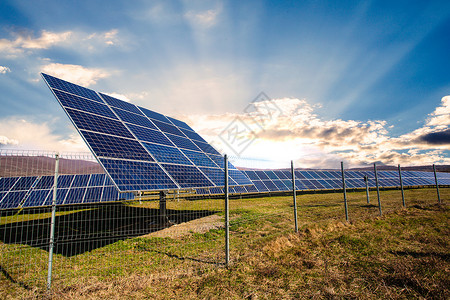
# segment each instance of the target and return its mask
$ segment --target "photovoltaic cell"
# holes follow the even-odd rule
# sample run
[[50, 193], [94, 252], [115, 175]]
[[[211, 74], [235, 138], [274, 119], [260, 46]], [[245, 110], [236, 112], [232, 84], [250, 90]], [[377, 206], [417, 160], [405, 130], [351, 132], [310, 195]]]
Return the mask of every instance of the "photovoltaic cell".
[[106, 105], [99, 103], [83, 98], [57, 90], [53, 90], [55, 95], [61, 104], [65, 108], [70, 108], [79, 110], [99, 115], [113, 119], [117, 119], [117, 118], [109, 107]]
[[139, 108], [145, 115], [153, 120], [156, 120], [161, 121], [166, 123], [170, 123], [170, 122], [167, 117], [161, 114], [147, 109], [142, 107], [139, 107]]
[[129, 131], [123, 124], [122, 122], [87, 113], [66, 108], [66, 110], [77, 125], [79, 129], [89, 130], [112, 135], [129, 138], [133, 138], [133, 135]]
[[137, 114], [142, 115], [142, 114], [138, 108], [134, 105], [130, 103], [126, 102], [110, 96], [103, 93], [99, 93], [101, 96], [105, 101], [107, 103], [111, 106]]
[[177, 189], [178, 187], [162, 169], [155, 163], [136, 161], [105, 159], [99, 159], [108, 171], [109, 174], [121, 191], [135, 191], [158, 190], [164, 190]]
[[186, 165], [193, 165], [187, 158], [178, 148], [161, 145], [148, 143], [144, 143], [144, 145], [154, 157], [158, 162], [170, 163]]
[[157, 130], [153, 130], [142, 127], [129, 124], [128, 126], [138, 139], [142, 141], [156, 143], [165, 145], [174, 146], [173, 144], [164, 134]]
[[172, 142], [175, 145], [179, 148], [188, 149], [190, 150], [201, 151], [192, 141], [187, 138], [182, 137], [175, 135], [169, 134], [167, 133], [166, 135]]
[[96, 93], [95, 91], [88, 89], [72, 83], [62, 80], [52, 76], [46, 74], [42, 74], [44, 78], [47, 82], [51, 88], [57, 89], [81, 96], [98, 102], [103, 103], [103, 102], [100, 98]]
[[125, 122], [141, 126], [152, 129], [157, 129], [153, 123], [149, 119], [142, 115], [139, 115], [126, 111], [117, 108], [113, 108], [114, 112], [118, 115], [121, 120]]
[[109, 157], [123, 159], [133, 159], [138, 160], [153, 161], [153, 160], [146, 150], [140, 145], [138, 141], [134, 140], [128, 139], [102, 134], [80, 130], [80, 131], [86, 140], [98, 157]]
[[186, 137], [185, 136], [181, 131], [181, 130], [176, 127], [176, 126], [162, 122], [154, 120], [155, 125], [163, 132], [172, 134], [177, 135], [182, 137]]
[[183, 166], [177, 165], [163, 164], [164, 169], [166, 169], [180, 186], [182, 188], [204, 187], [207, 186], [214, 186], [198, 169], [192, 166]]

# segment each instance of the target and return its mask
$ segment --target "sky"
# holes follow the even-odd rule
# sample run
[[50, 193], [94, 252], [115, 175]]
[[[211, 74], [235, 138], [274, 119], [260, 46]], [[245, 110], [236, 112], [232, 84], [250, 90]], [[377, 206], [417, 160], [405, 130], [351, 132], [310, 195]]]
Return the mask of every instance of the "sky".
[[61, 152], [89, 151], [40, 76], [41, 71], [185, 121], [220, 151], [257, 166], [261, 161], [285, 164], [293, 160], [298, 167], [323, 168], [338, 168], [341, 160], [349, 167], [366, 166], [374, 163], [392, 165], [450, 164], [450, 1], [442, 1], [116, 1], [48, 1], [1, 0], [0, 8], [0, 149], [52, 150]]

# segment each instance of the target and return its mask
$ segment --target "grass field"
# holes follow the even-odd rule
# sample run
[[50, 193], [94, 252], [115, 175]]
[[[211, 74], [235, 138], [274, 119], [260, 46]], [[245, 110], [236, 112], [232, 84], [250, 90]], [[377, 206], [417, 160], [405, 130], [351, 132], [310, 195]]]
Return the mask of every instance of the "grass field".
[[[402, 299], [407, 298], [450, 299], [450, 229], [448, 203], [450, 199], [450, 188], [441, 188], [442, 205], [437, 205], [436, 189], [413, 189], [405, 191], [407, 209], [402, 208], [401, 193], [396, 190], [381, 191], [383, 216], [379, 218], [376, 193], [370, 193], [371, 204], [366, 203], [365, 191], [348, 193], [350, 222], [345, 221], [342, 193], [297, 195], [299, 232], [294, 232], [292, 197], [276, 197], [230, 200], [231, 233], [231, 265], [224, 267], [224, 228], [214, 228], [204, 232], [188, 231], [181, 235], [156, 236], [148, 235], [122, 240], [73, 256], [55, 255], [51, 296], [45, 290], [48, 251], [24, 245], [0, 243], [1, 258], [0, 299], [53, 297], [59, 299], [127, 298], [188, 299], [272, 299], [327, 298]], [[223, 200], [167, 202], [168, 209], [189, 210], [210, 210], [223, 219]], [[138, 207], [156, 207], [157, 203], [129, 204]], [[22, 215], [22, 219], [49, 217], [43, 214], [30, 216]], [[1, 217], [1, 224], [9, 225], [7, 217]]]

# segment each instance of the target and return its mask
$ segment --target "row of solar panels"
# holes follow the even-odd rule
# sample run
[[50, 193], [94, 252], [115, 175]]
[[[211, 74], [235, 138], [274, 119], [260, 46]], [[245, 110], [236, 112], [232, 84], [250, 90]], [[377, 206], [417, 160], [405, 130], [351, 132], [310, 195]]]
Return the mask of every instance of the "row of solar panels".
[[[56, 98], [100, 163], [113, 180], [120, 191], [137, 191], [168, 190], [190, 188], [224, 186], [224, 160], [222, 156], [187, 124], [181, 121], [112, 97], [45, 74], [41, 74]], [[248, 178], [230, 163], [230, 186], [251, 184]]]
[[[75, 204], [117, 201], [121, 199], [133, 199], [134, 195], [130, 193], [120, 194], [110, 179], [104, 174], [89, 174], [85, 175], [59, 175], [57, 185], [57, 205], [68, 204]], [[0, 209], [5, 209], [21, 207], [26, 207], [47, 206], [52, 204], [53, 196], [53, 192], [54, 176], [31, 176], [27, 177], [8, 177], [0, 178]]]
[[[57, 205], [72, 204], [81, 204], [101, 202], [112, 202], [122, 200], [131, 200], [135, 197], [132, 193], [120, 193], [106, 174], [89, 174], [85, 175], [62, 175], [58, 176]], [[28, 177], [8, 177], [0, 178], [0, 209], [23, 207], [47, 206], [52, 204], [53, 195], [52, 190], [54, 176], [30, 176]], [[252, 184], [245, 186], [229, 186], [229, 194], [258, 193], [288, 191], [292, 190], [292, 176], [290, 170], [247, 170], [242, 172], [251, 180]], [[315, 171], [295, 170], [296, 190], [319, 190], [342, 189], [342, 176], [340, 171]], [[419, 186], [435, 184], [434, 174], [430, 172], [402, 171], [403, 186]], [[364, 176], [368, 176], [368, 183], [371, 188], [376, 186], [373, 172], [367, 171], [345, 171], [346, 183], [347, 188], [365, 188]], [[400, 186], [398, 172], [392, 171], [378, 171], [378, 177], [379, 187], [393, 187]], [[197, 194], [223, 194], [223, 188], [219, 187], [195, 189]], [[437, 173], [439, 185], [450, 185], [450, 173]]]
[[[290, 170], [247, 170], [243, 173], [252, 181], [252, 186], [234, 187], [229, 187], [229, 193], [242, 193], [271, 192], [288, 191], [292, 190], [292, 175]], [[295, 170], [295, 179], [296, 190], [317, 190], [342, 189], [342, 175], [340, 171], [301, 170]], [[435, 185], [434, 173], [430, 172], [414, 171], [402, 171], [402, 180], [404, 186], [414, 186]], [[345, 180], [347, 188], [365, 188], [364, 176], [368, 176], [368, 183], [369, 187], [376, 187], [374, 171], [345, 171]], [[379, 187], [393, 187], [400, 186], [399, 175], [397, 171], [377, 171]], [[450, 185], [450, 173], [437, 173], [438, 181], [439, 185]], [[196, 193], [203, 194], [222, 194], [224, 189], [218, 188], [212, 189], [198, 189]]]

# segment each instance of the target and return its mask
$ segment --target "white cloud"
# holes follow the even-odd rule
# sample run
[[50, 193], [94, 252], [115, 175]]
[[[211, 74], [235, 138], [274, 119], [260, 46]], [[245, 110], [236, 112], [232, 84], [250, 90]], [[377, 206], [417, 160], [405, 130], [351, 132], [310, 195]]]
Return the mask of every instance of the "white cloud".
[[87, 147], [78, 133], [76, 132], [66, 137], [54, 134], [52, 128], [52, 123], [37, 123], [14, 117], [4, 119], [0, 120], [0, 146], [14, 146], [14, 148], [33, 150], [47, 150], [65, 152], [83, 152], [88, 151]]
[[0, 67], [0, 74], [5, 74], [12, 71], [10, 69], [9, 67], [1, 66]]
[[122, 100], [126, 102], [130, 102], [131, 100], [125, 95], [117, 93], [105, 93], [105, 94], [110, 96], [114, 98]]
[[104, 70], [97, 68], [87, 68], [79, 65], [65, 64], [56, 63], [52, 63], [42, 67], [41, 71], [50, 75], [53, 75], [64, 80], [81, 85], [87, 87], [96, 83], [98, 79], [104, 78], [110, 76], [110, 73]]
[[186, 12], [184, 16], [191, 24], [201, 26], [207, 28], [215, 25], [217, 21], [217, 19], [221, 11], [220, 7], [219, 9], [212, 9], [204, 11], [199, 11], [201, 12], [191, 10], [191, 11]]
[[5, 136], [1, 136], [0, 134], [0, 145], [18, 145], [19, 142], [15, 139], [9, 139], [9, 138]]
[[5, 39], [0, 39], [0, 51], [4, 53], [12, 54], [16, 54], [24, 52], [25, 50], [40, 49], [47, 49], [57, 44], [59, 44], [68, 40], [72, 34], [72, 31], [60, 32], [60, 33], [45, 31], [44, 29], [39, 37], [33, 37], [30, 33], [26, 33], [14, 34], [16, 38], [11, 40]]
[[31, 54], [35, 50], [49, 49], [55, 46], [71, 48], [72, 50], [91, 51], [101, 51], [106, 46], [118, 45], [120, 41], [117, 28], [104, 32], [87, 33], [79, 31], [54, 32], [43, 30], [40, 35], [36, 36], [29, 32], [15, 32], [11, 33], [13, 39], [0, 38], [0, 53], [7, 58], [17, 58], [18, 55], [23, 54]]
[[[228, 154], [236, 154], [268, 160], [294, 159], [299, 166], [308, 167], [337, 167], [340, 159], [353, 166], [361, 166], [380, 161], [385, 164], [400, 164], [415, 165], [437, 163], [450, 163], [450, 160], [443, 151], [450, 150], [450, 144], [448, 140], [449, 128], [449, 96], [442, 98], [442, 104], [431, 114], [426, 126], [399, 137], [391, 137], [388, 130], [391, 126], [384, 120], [359, 121], [351, 120], [325, 120], [313, 112], [316, 109], [305, 100], [287, 98], [283, 99], [274, 99], [255, 103], [256, 109], [252, 112], [245, 112], [238, 114], [212, 115], [208, 114], [189, 116], [188, 121], [198, 132], [219, 149]], [[257, 117], [259, 113], [266, 119], [262, 127]], [[270, 106], [279, 108], [282, 113], [273, 114], [273, 110]], [[236, 126], [236, 119], [244, 125]], [[234, 132], [223, 131], [227, 128], [231, 128]]]

